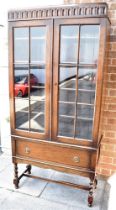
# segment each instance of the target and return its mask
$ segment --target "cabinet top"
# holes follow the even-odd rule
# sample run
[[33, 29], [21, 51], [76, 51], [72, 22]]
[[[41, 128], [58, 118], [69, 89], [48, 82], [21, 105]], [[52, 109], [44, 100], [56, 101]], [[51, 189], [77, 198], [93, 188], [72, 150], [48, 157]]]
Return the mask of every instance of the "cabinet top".
[[21, 10], [12, 10], [8, 12], [8, 21], [14, 21], [27, 20], [42, 19], [61, 18], [77, 18], [96, 17], [107, 17], [108, 9], [108, 7], [106, 3], [88, 3], [84, 4], [77, 4], [67, 5], [55, 6], [42, 8], [38, 8]]

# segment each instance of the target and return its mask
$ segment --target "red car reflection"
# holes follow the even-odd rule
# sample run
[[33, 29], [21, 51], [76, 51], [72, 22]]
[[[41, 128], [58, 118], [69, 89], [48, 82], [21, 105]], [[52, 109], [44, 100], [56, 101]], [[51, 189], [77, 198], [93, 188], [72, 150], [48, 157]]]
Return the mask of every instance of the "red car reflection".
[[[15, 76], [15, 96], [21, 97], [27, 95], [28, 93], [28, 86], [29, 88], [28, 81], [28, 75], [19, 75]], [[38, 82], [38, 78], [33, 74], [30, 74], [30, 88], [31, 90], [33, 86], [37, 86]]]

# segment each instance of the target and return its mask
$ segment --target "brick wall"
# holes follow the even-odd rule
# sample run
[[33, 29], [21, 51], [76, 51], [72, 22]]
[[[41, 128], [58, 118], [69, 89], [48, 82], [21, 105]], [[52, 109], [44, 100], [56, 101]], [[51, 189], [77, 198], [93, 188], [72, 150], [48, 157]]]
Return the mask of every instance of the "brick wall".
[[115, 172], [116, 172], [116, 0], [68, 0], [64, 0], [65, 5], [66, 4], [73, 3], [79, 3], [106, 2], [108, 5], [108, 14], [111, 22], [110, 35], [110, 39], [108, 43], [107, 43], [109, 47], [107, 60], [108, 64], [108, 67], [107, 72], [104, 73], [104, 77], [103, 88], [104, 86], [103, 95], [103, 100], [104, 104], [102, 112], [102, 119], [101, 124], [102, 132], [104, 136], [102, 140], [101, 153], [99, 164], [97, 169], [98, 173], [105, 176], [109, 176]]

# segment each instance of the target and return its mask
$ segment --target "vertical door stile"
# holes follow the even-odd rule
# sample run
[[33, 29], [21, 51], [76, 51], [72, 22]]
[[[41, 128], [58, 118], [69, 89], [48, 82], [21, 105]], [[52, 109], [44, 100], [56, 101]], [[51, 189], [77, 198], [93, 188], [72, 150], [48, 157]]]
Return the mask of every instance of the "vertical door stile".
[[80, 31], [81, 27], [79, 24], [78, 38], [78, 43], [77, 56], [77, 69], [76, 82], [76, 92], [75, 105], [75, 114], [74, 127], [74, 137], [75, 139], [76, 131], [76, 127], [77, 119], [76, 121], [77, 115], [77, 107], [78, 93], [78, 75], [79, 61], [80, 47]]

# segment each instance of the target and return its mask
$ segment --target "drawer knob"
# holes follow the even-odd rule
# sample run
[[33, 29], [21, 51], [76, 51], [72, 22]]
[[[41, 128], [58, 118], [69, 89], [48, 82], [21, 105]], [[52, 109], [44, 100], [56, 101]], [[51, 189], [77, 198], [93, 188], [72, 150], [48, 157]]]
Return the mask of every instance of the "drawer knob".
[[79, 163], [80, 162], [80, 158], [78, 156], [74, 156], [73, 159], [74, 162]]
[[30, 148], [26, 146], [25, 149], [25, 153], [28, 154], [29, 154], [31, 150], [30, 149]]

